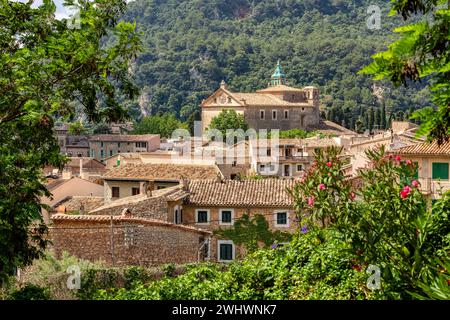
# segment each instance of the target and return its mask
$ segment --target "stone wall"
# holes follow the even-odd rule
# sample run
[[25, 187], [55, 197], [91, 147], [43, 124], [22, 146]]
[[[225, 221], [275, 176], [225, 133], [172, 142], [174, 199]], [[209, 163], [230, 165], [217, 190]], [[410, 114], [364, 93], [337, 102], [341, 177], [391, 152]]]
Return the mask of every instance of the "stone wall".
[[94, 261], [103, 261], [109, 265], [120, 266], [129, 265], [154, 266], [169, 263], [183, 264], [197, 261], [199, 248], [206, 235], [203, 233], [192, 230], [183, 229], [183, 227], [172, 226], [156, 223], [155, 224], [139, 222], [115, 221], [111, 229], [111, 222], [106, 219], [101, 221], [85, 220], [61, 220], [55, 219], [49, 233], [56, 253], [59, 257], [64, 251], [79, 258]]

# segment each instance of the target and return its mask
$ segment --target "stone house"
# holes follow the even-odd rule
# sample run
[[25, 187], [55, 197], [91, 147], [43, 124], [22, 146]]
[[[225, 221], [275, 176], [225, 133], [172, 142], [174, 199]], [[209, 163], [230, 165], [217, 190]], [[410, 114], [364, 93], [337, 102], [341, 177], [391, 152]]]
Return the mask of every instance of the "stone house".
[[64, 251], [79, 258], [94, 261], [103, 261], [109, 265], [116, 266], [138, 265], [143, 266], [153, 266], [171, 263], [181, 264], [202, 261], [204, 258], [202, 252], [202, 246], [206, 239], [211, 236], [211, 232], [190, 226], [177, 225], [153, 219], [134, 217], [125, 213], [119, 216], [97, 215], [78, 215], [57, 214], [52, 217], [52, 225], [49, 230], [55, 252], [59, 257]]
[[300, 89], [287, 86], [286, 77], [279, 62], [267, 89], [258, 90], [256, 93], [237, 93], [229, 91], [225, 82], [222, 81], [220, 88], [209, 97], [201, 103], [202, 117], [202, 129], [204, 133], [212, 121], [211, 120], [224, 110], [235, 110], [238, 114], [242, 114], [249, 127], [258, 131], [262, 129], [270, 130], [275, 129], [283, 130], [296, 129], [305, 129], [318, 126], [320, 121], [319, 106], [319, 92], [317, 88], [310, 86]]
[[167, 164], [143, 163], [138, 164], [131, 164], [121, 165], [108, 171], [103, 177], [104, 181], [104, 196], [106, 202], [129, 196], [141, 194], [145, 194], [152, 191], [178, 185], [183, 178], [191, 180], [218, 179], [222, 179], [223, 177], [216, 165], [182, 165], [166, 163]]
[[403, 161], [408, 159], [418, 164], [418, 170], [415, 176], [420, 184], [420, 190], [433, 201], [441, 198], [442, 193], [450, 190], [450, 176], [449, 172], [450, 162], [450, 141], [445, 142], [440, 147], [435, 140], [433, 143], [425, 142], [404, 147], [390, 151], [390, 154], [395, 155], [400, 155]]
[[98, 135], [89, 136], [89, 156], [101, 161], [108, 157], [112, 156], [119, 153], [124, 153], [147, 152], [158, 150], [160, 143], [160, 135], [125, 135], [103, 134]]
[[315, 159], [314, 155], [317, 150], [333, 146], [337, 147], [345, 144], [341, 138], [327, 138], [313, 137], [304, 139], [265, 139], [249, 140], [251, 152], [251, 169], [258, 174], [263, 176], [282, 177], [290, 178], [299, 176], [312, 165]]
[[113, 266], [132, 265], [150, 266], [171, 263], [187, 263], [201, 261], [206, 258], [204, 247], [212, 235], [210, 231], [198, 227], [179, 224], [182, 217], [181, 206], [187, 194], [180, 185], [146, 194], [133, 196], [121, 199], [99, 206], [88, 212], [82, 214], [71, 212], [71, 207], [75, 208], [80, 201], [84, 203], [88, 200], [93, 203], [94, 199], [70, 199], [64, 203], [64, 211], [59, 207], [60, 213], [53, 215], [51, 220], [50, 233], [54, 249], [58, 255], [65, 251], [80, 258], [95, 261], [101, 260]]
[[83, 135], [79, 136], [73, 135], [67, 135], [66, 140], [65, 148], [63, 152], [63, 153], [70, 157], [89, 157], [89, 146], [88, 137]]
[[66, 177], [69, 172], [71, 176], [80, 177], [84, 179], [88, 180], [92, 177], [99, 177], [104, 174], [107, 170], [105, 164], [93, 158], [87, 157], [70, 157], [68, 162], [64, 166], [62, 169], [50, 166], [44, 167], [44, 175], [49, 176], [53, 176], [55, 175], [60, 176], [65, 175]]
[[[257, 214], [263, 214], [267, 221], [271, 230], [278, 230], [292, 233], [297, 229], [298, 225], [295, 214], [293, 199], [286, 189], [292, 189], [297, 181], [291, 179], [265, 179], [261, 180], [249, 180], [235, 181], [229, 180], [221, 181], [189, 181], [187, 190], [189, 194], [182, 205], [182, 215], [181, 224], [190, 225], [213, 231], [219, 228], [230, 228], [236, 220], [247, 214], [251, 217]], [[242, 247], [238, 247], [230, 239], [219, 239], [214, 235], [205, 251], [211, 261], [228, 262], [244, 255], [245, 251]]]
[[[47, 190], [53, 195], [50, 197], [44, 197], [41, 199], [41, 203], [51, 206], [54, 206], [63, 200], [73, 196], [78, 196], [101, 197], [103, 198], [104, 190], [103, 186], [77, 177], [73, 177], [68, 179], [50, 179], [46, 186]], [[48, 222], [50, 217], [48, 211], [43, 209], [42, 212], [44, 219], [44, 221]]]

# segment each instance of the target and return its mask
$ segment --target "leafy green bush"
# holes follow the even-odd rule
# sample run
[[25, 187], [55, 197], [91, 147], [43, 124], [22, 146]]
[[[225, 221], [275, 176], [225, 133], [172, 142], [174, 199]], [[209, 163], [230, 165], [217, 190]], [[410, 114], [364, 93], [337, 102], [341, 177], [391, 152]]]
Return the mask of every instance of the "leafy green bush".
[[10, 299], [15, 300], [50, 300], [51, 298], [48, 288], [41, 287], [33, 284], [26, 284], [25, 286], [15, 291], [10, 295]]

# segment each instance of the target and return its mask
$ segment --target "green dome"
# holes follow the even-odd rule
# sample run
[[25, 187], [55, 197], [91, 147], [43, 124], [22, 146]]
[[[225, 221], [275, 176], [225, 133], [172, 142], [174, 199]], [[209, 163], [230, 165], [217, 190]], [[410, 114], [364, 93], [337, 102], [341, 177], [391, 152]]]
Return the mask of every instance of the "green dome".
[[281, 67], [280, 61], [278, 61], [277, 66], [274, 73], [273, 72], [272, 78], [275, 79], [286, 78], [286, 76], [282, 69], [282, 65]]
[[275, 71], [272, 76], [271, 79], [272, 77], [271, 85], [274, 86], [278, 85], [282, 85], [286, 84], [286, 74], [283, 72], [282, 67], [280, 63], [280, 61], [278, 61]]

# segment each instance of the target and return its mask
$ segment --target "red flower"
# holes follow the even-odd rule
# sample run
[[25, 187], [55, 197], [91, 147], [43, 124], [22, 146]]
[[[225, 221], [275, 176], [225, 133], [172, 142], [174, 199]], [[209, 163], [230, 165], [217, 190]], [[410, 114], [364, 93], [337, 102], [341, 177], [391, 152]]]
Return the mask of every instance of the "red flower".
[[412, 186], [416, 188], [418, 188], [420, 184], [419, 183], [417, 180], [413, 180], [412, 182]]
[[405, 186], [400, 193], [400, 196], [404, 199], [406, 199], [407, 198], [409, 194], [412, 190], [409, 186]]
[[396, 156], [395, 159], [398, 163], [399, 162], [401, 161], [401, 157], [400, 156]]
[[353, 200], [355, 199], [356, 195], [354, 192], [351, 192], [350, 195], [350, 199]]
[[319, 187], [320, 190], [325, 190], [326, 188], [327, 187], [323, 184], [320, 184]]
[[362, 269], [362, 266], [358, 264], [357, 265], [353, 265], [352, 268], [352, 269], [358, 271], [359, 273]]
[[409, 160], [406, 160], [405, 164], [406, 162], [406, 165], [411, 165], [412, 164], [411, 160], [407, 159]]
[[310, 196], [312, 197], [309, 197], [307, 201], [308, 201], [308, 205], [311, 206], [313, 206], [315, 201], [315, 197], [314, 196]]
[[327, 167], [331, 168], [332, 166], [332, 162], [327, 162], [326, 166], [327, 164]]

